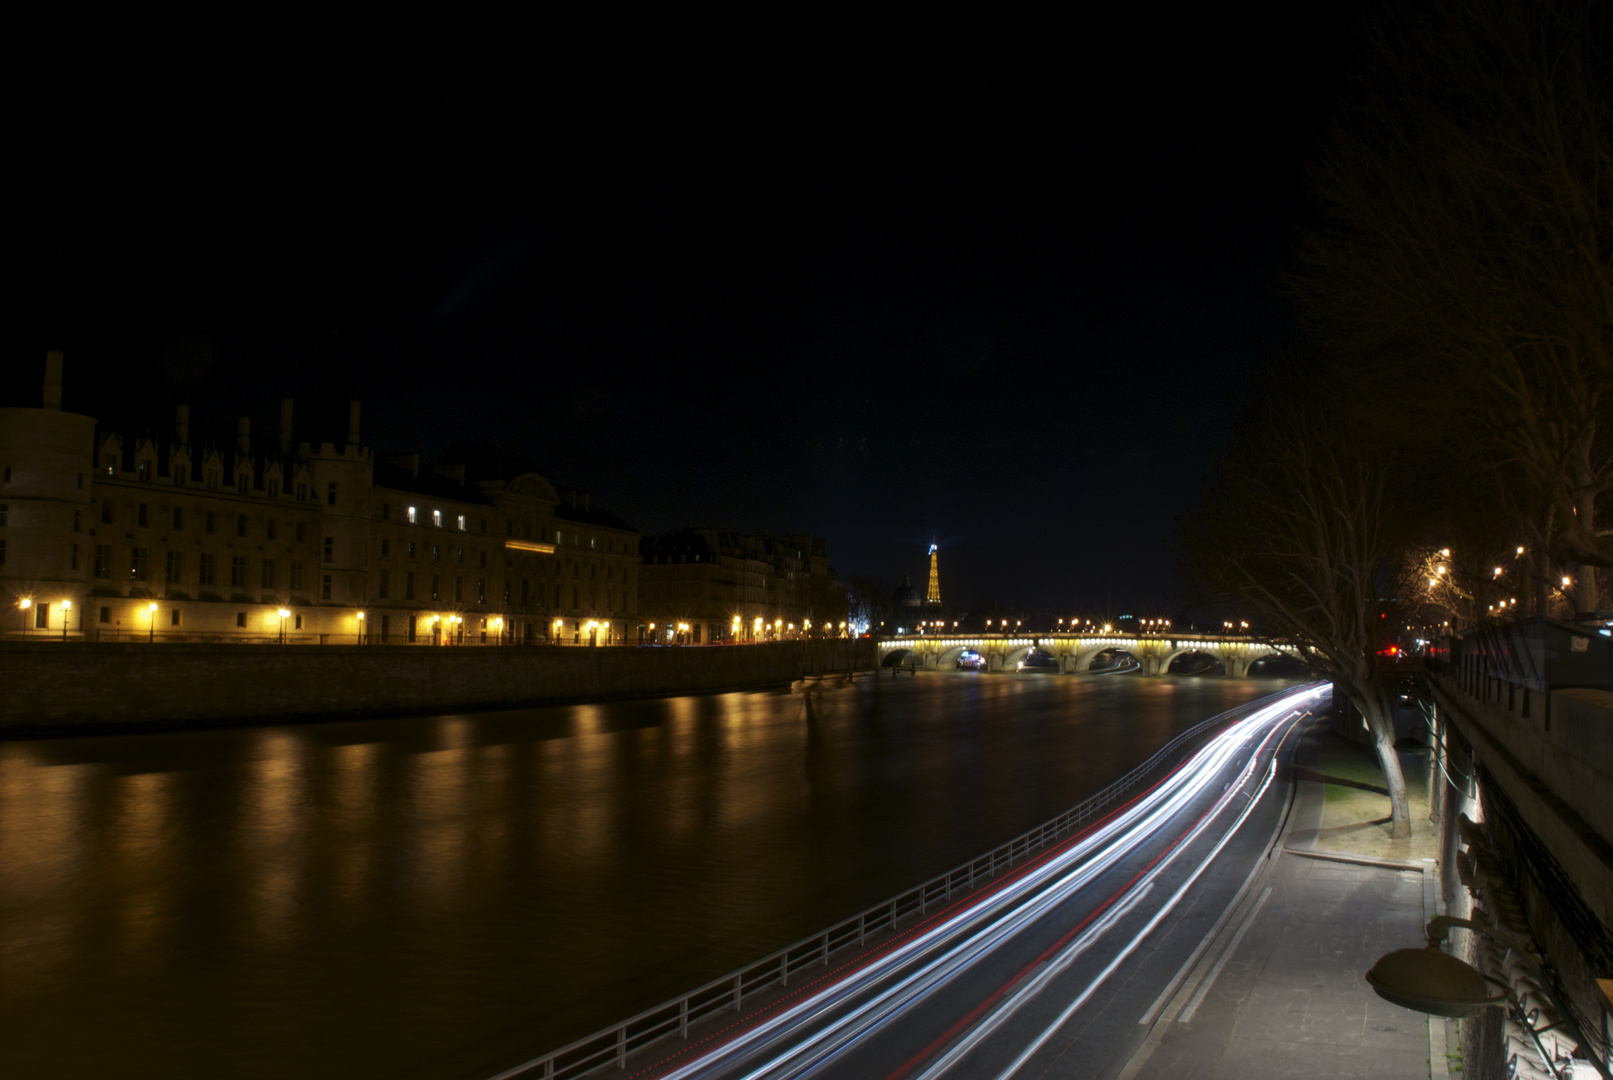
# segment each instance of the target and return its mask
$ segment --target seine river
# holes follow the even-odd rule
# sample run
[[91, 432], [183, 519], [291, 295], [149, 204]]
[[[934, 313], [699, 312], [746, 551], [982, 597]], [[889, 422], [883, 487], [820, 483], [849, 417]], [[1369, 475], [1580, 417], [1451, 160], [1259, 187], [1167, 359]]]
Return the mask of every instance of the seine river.
[[749, 693], [423, 718], [0, 743], [0, 1074], [8, 1076], [454, 1078], [477, 1080], [725, 972], [982, 852], [1082, 800], [1194, 722], [1279, 688], [1274, 680], [942, 674], [830, 689], [810, 715], [799, 693]]

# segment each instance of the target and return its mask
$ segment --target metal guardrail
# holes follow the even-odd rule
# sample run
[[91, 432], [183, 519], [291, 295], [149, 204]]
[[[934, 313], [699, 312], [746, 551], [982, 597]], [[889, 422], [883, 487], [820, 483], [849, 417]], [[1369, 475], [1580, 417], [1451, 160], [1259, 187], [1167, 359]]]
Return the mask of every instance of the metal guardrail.
[[863, 945], [869, 936], [892, 929], [906, 916], [926, 913], [928, 907], [967, 891], [1085, 823], [1158, 768], [1166, 758], [1205, 731], [1289, 693], [1291, 688], [1209, 718], [1176, 736], [1145, 761], [1075, 807], [987, 853], [781, 949], [749, 965], [708, 982], [686, 994], [636, 1014], [619, 1023], [498, 1074], [490, 1080], [506, 1080], [528, 1074], [556, 1080], [579, 1076], [603, 1067], [625, 1068], [627, 1056], [669, 1036], [686, 1037], [690, 1026], [725, 1011], [738, 1011], [744, 1001], [770, 986], [787, 986], [789, 977], [804, 968], [827, 964], [833, 954], [849, 947]]

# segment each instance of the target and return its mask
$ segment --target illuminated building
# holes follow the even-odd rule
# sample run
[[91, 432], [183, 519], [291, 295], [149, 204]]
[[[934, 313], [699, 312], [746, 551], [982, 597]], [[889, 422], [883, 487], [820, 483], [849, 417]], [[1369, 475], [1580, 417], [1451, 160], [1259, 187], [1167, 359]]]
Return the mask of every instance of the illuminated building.
[[929, 549], [929, 557], [930, 561], [928, 589], [925, 601], [926, 606], [940, 607], [941, 601], [938, 566], [938, 546], [933, 542]]
[[[666, 628], [673, 627], [673, 636], [693, 644], [732, 641], [772, 640], [801, 633], [822, 634], [826, 623], [836, 631], [847, 617], [845, 591], [827, 560], [826, 541], [803, 535], [746, 534], [709, 529], [686, 529], [643, 538], [640, 544], [640, 616], [648, 637], [667, 641]], [[678, 624], [690, 627], [679, 635]]]
[[183, 405], [166, 431], [109, 424], [61, 409], [61, 355], [48, 357], [42, 408], [0, 408], [0, 596], [28, 619], [0, 620], [3, 635], [50, 631], [95, 639], [429, 643], [624, 643], [637, 638], [638, 533], [610, 512], [591, 506], [588, 493], [555, 488], [517, 455], [492, 447], [454, 447], [435, 465], [421, 465], [418, 455], [378, 455], [360, 442], [358, 402], [348, 406], [344, 431], [328, 422], [299, 433], [290, 400], [282, 402], [278, 433], [261, 438], [242, 417], [233, 433], [195, 430]]

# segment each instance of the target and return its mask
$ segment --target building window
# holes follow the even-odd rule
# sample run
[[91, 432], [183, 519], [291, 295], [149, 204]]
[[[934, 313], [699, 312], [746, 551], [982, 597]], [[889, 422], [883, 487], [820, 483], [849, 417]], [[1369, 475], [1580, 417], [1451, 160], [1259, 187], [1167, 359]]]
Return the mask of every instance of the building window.
[[35, 605], [35, 629], [49, 629], [49, 615], [50, 605], [47, 603], [40, 603]]
[[101, 511], [101, 520], [103, 524], [111, 524], [114, 519], [114, 503], [112, 499], [103, 499]]
[[464, 551], [463, 547], [456, 548], [456, 562], [463, 564], [464, 562]]
[[137, 505], [137, 523], [139, 527], [147, 527], [149, 523], [148, 504], [142, 502]]
[[412, 571], [405, 574], [405, 600], [411, 600], [415, 599], [415, 575]]
[[273, 558], [266, 558], [262, 560], [260, 571], [260, 588], [267, 590], [272, 590], [276, 587], [277, 575], [277, 561]]
[[486, 534], [488, 531], [488, 520], [485, 516], [480, 519], [480, 529], [481, 533]]
[[523, 528], [524, 538], [529, 540], [533, 539], [532, 524], [530, 521], [523, 522]]
[[440, 561], [440, 552], [441, 550], [439, 545], [431, 545], [431, 560], [433, 563]]
[[12, 469], [11, 465], [5, 465], [3, 471], [3, 482], [9, 483], [11, 481]]
[[269, 497], [274, 498], [280, 496], [280, 478], [272, 476], [266, 479], [266, 493]]
[[271, 518], [266, 521], [266, 538], [274, 541], [277, 537], [277, 519]]
[[295, 499], [299, 502], [304, 502], [308, 501], [308, 484], [305, 482], [297, 482], [295, 486]]
[[326, 574], [322, 576], [321, 597], [324, 601], [332, 599], [332, 575]]
[[112, 550], [110, 545], [103, 545], [97, 544], [95, 548], [93, 577], [105, 579], [110, 577], [110, 569], [112, 558]]
[[295, 524], [294, 535], [295, 542], [299, 544], [305, 542], [305, 522], [300, 521]]
[[187, 484], [188, 480], [188, 467], [184, 465], [176, 465], [172, 467], [174, 486], [183, 486]]
[[237, 537], [247, 537], [247, 515], [242, 515], [237, 515]]
[[415, 558], [416, 551], [415, 542], [411, 540], [406, 543], [406, 554], [408, 558]]
[[439, 510], [432, 510], [432, 523], [433, 527], [441, 528], [442, 524], [442, 512]]
[[381, 506], [381, 516], [383, 520], [391, 520], [391, 504], [383, 502]]
[[216, 469], [208, 469], [205, 474], [205, 485], [208, 490], [215, 490], [219, 487], [220, 481], [220, 470]]
[[432, 574], [430, 580], [430, 597], [431, 601], [435, 602], [439, 600], [440, 581], [440, 575]]
[[383, 569], [379, 571], [378, 588], [378, 597], [381, 599], [389, 599], [389, 570]]
[[243, 495], [248, 494], [250, 487], [250, 474], [242, 472], [237, 474], [236, 483], [237, 493]]
[[390, 556], [390, 540], [383, 537], [380, 541], [380, 555], [383, 559]]
[[454, 580], [454, 600], [457, 604], [463, 602], [463, 578], [457, 575]]
[[104, 456], [104, 468], [106, 476], [113, 476], [116, 472], [117, 454], [109, 453]]
[[386, 614], [382, 614], [380, 622], [380, 639], [384, 644], [387, 640], [389, 635], [390, 625], [390, 617]]
[[589, 546], [591, 550], [597, 548], [596, 538], [591, 536], [589, 539]]
[[479, 568], [485, 569], [487, 564], [487, 554], [485, 550], [479, 553]]
[[[0, 538], [0, 566], [5, 566], [6, 546], [6, 541]], [[76, 560], [76, 544], [75, 546], [75, 562]]]
[[337, 500], [337, 485], [334, 481], [327, 484], [327, 505], [335, 505]]
[[247, 624], [247, 617], [245, 611], [236, 613], [236, 626], [239, 628], [246, 628]]
[[406, 519], [409, 524], [417, 524], [417, 508], [413, 506], [409, 506], [406, 510]]
[[172, 513], [172, 527], [173, 531], [178, 532], [183, 531], [183, 509], [175, 507]]
[[199, 555], [198, 580], [199, 584], [209, 586], [215, 584], [215, 555], [208, 553]]
[[211, 510], [204, 512], [204, 532], [210, 535], [215, 533], [216, 525], [215, 513]]
[[232, 556], [230, 570], [230, 585], [237, 588], [244, 587], [246, 578], [246, 556]]
[[170, 612], [170, 623], [171, 627], [179, 627], [181, 624], [181, 610], [177, 608], [172, 608]]
[[73, 513], [73, 532], [82, 532], [82, 511], [75, 509]]
[[8, 525], [9, 509], [9, 504], [0, 504], [0, 526], [4, 526]]
[[105, 624], [111, 623], [110, 608], [102, 605], [99, 609], [99, 622]]
[[182, 553], [175, 551], [168, 551], [165, 560], [165, 582], [170, 585], [177, 584], [181, 581], [182, 561]]
[[294, 628], [298, 630], [302, 629], [303, 618], [302, 614], [299, 613], [294, 616]]
[[457, 520], [457, 524], [458, 530], [462, 532], [467, 531], [467, 520], [465, 515], [458, 515]]
[[323, 562], [328, 563], [333, 562], [333, 537], [327, 536], [323, 540]]
[[477, 599], [477, 604], [485, 604], [486, 600], [486, 585], [485, 578], [478, 578], [476, 583]]
[[[79, 544], [72, 544], [70, 554], [70, 569], [75, 570], [79, 568]], [[4, 557], [3, 550], [0, 550], [0, 565], [3, 565]]]
[[130, 575], [132, 580], [145, 581], [149, 579], [149, 549], [137, 547], [131, 550], [131, 564]]
[[290, 564], [290, 574], [289, 589], [295, 591], [300, 591], [303, 587], [303, 563], [294, 559]]

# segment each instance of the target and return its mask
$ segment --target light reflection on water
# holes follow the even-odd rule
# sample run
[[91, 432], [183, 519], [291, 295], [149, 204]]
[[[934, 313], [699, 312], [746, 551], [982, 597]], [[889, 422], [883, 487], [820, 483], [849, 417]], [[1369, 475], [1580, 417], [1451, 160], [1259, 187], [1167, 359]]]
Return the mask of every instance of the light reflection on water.
[[1076, 803], [1195, 721], [1276, 688], [1266, 681], [936, 676], [830, 691], [810, 714], [797, 694], [751, 693], [389, 721], [0, 743], [0, 1031], [0, 1075], [479, 1077], [681, 991], [977, 854]]

